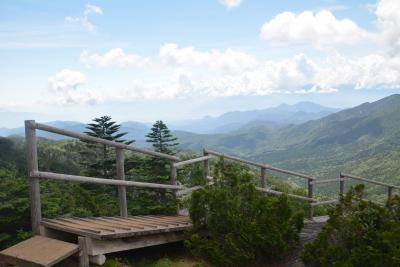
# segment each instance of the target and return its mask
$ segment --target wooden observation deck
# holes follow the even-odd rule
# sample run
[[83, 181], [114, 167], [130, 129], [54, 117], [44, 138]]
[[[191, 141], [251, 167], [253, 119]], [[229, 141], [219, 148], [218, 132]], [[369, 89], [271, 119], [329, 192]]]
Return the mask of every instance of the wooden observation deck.
[[[394, 189], [400, 189], [400, 186], [387, 184], [348, 174], [341, 173], [339, 178], [319, 180], [312, 176], [275, 167], [204, 149], [203, 156], [181, 162], [178, 157], [86, 135], [79, 133], [57, 128], [32, 121], [25, 121], [29, 189], [30, 193], [31, 215], [32, 230], [36, 236], [0, 252], [0, 265], [33, 266], [51, 266], [72, 255], [78, 253], [80, 267], [89, 267], [89, 261], [100, 265], [105, 262], [104, 254], [173, 242], [183, 240], [185, 230], [191, 227], [190, 217], [181, 215], [167, 216], [159, 215], [129, 216], [127, 206], [126, 187], [148, 188], [172, 191], [177, 198], [203, 187], [198, 185], [190, 188], [177, 184], [177, 169], [186, 165], [198, 163], [203, 163], [205, 177], [211, 186], [213, 179], [209, 174], [209, 160], [215, 157], [226, 159], [249, 165], [260, 170], [260, 187], [255, 188], [266, 195], [278, 195], [284, 193], [271, 189], [267, 184], [266, 176], [268, 171], [299, 177], [306, 181], [307, 189], [307, 196], [287, 194], [289, 198], [307, 202], [309, 208], [307, 225], [319, 221], [313, 219], [313, 207], [320, 205], [328, 205], [336, 203], [338, 199], [319, 201], [314, 198], [314, 187], [320, 184], [333, 183], [338, 183], [340, 195], [344, 194], [344, 182], [351, 179], [387, 187], [389, 199], [392, 195]], [[82, 141], [96, 143], [114, 147], [116, 151], [116, 179], [108, 179], [93, 177], [88, 177], [40, 171], [38, 166], [36, 129], [75, 138]], [[114, 217], [66, 218], [62, 217], [53, 219], [42, 218], [40, 190], [39, 183], [40, 179], [109, 185], [118, 187], [118, 194], [120, 215]], [[149, 183], [125, 180], [124, 161], [124, 149], [156, 157], [160, 157], [170, 162], [170, 184]]]

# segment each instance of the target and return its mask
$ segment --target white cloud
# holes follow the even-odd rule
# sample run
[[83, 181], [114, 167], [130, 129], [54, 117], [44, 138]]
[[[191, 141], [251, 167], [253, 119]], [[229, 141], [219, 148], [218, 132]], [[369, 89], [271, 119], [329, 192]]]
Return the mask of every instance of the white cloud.
[[240, 5], [242, 2], [242, 0], [219, 0], [220, 3], [230, 9], [230, 8], [234, 8], [240, 6]]
[[324, 10], [315, 13], [311, 11], [305, 11], [299, 14], [297, 14], [290, 12], [284, 12], [277, 15], [272, 19], [263, 24], [260, 34], [261, 38], [275, 45], [285, 45], [291, 43], [310, 43], [318, 47], [331, 46], [345, 44], [354, 44], [364, 39], [373, 38], [372, 34], [359, 27], [356, 23], [349, 19], [337, 19], [330, 11]]
[[149, 59], [140, 56], [135, 54], [127, 54], [120, 48], [116, 48], [110, 50], [102, 55], [95, 53], [90, 52], [92, 51], [87, 50], [83, 51], [80, 55], [80, 62], [85, 65], [89, 67], [93, 66], [108, 67], [113, 66], [120, 67], [124, 67], [143, 66], [149, 62]]
[[198, 51], [192, 46], [180, 48], [177, 44], [169, 43], [164, 45], [160, 48], [159, 55], [163, 63], [169, 65], [183, 66], [200, 65], [204, 65], [214, 70], [219, 70], [228, 74], [237, 74], [257, 67], [258, 62], [255, 57], [246, 53], [229, 48], [223, 51], [215, 49], [210, 51]]
[[375, 13], [377, 17], [377, 22], [378, 26], [382, 32], [383, 37], [390, 46], [392, 48], [392, 52], [396, 54], [400, 52], [400, 0], [380, 0], [376, 6]]
[[96, 30], [96, 26], [89, 20], [90, 15], [95, 14], [102, 15], [103, 13], [101, 7], [89, 4], [88, 3], [85, 7], [84, 11], [82, 16], [75, 17], [69, 16], [65, 17], [65, 20], [68, 22], [78, 23], [88, 31], [93, 32]]
[[320, 84], [334, 86], [348, 85], [352, 86], [356, 89], [370, 89], [383, 88], [387, 89], [400, 88], [400, 57], [390, 57], [382, 54], [372, 54], [354, 59], [346, 58], [337, 53], [327, 57], [326, 64], [318, 73], [317, 80]]
[[85, 75], [80, 72], [67, 69], [63, 69], [56, 74], [50, 77], [49, 76], [48, 82], [49, 88], [54, 92], [62, 92], [66, 91], [75, 90], [78, 86], [86, 84], [87, 82]]
[[212, 78], [205, 76], [196, 76], [186, 72], [178, 71], [171, 80], [154, 83], [148, 83], [136, 80], [122, 95], [122, 99], [168, 99], [199, 95], [217, 97], [254, 95], [287, 94], [308, 94], [337, 93], [342, 86], [351, 86], [358, 90], [382, 88], [389, 89], [400, 88], [400, 57], [395, 58], [384, 55], [375, 54], [354, 58], [346, 58], [336, 52], [328, 56], [324, 62], [316, 63], [302, 53], [291, 58], [275, 61], [266, 61], [260, 64], [255, 68], [248, 70], [236, 75], [223, 75]]
[[101, 97], [100, 97], [90, 90], [82, 92], [78, 91], [78, 87], [87, 84], [87, 80], [84, 74], [80, 72], [67, 69], [63, 69], [54, 75], [49, 77], [48, 82], [48, 86], [50, 91], [54, 97], [47, 101], [49, 102], [68, 105], [75, 104], [87, 104], [92, 105], [97, 103], [101, 101]]

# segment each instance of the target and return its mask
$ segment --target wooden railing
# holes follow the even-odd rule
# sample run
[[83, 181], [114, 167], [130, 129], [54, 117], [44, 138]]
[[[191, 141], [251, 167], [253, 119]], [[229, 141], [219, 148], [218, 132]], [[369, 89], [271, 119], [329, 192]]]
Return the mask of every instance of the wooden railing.
[[[98, 138], [75, 132], [57, 128], [36, 122], [28, 119], [25, 123], [26, 146], [27, 152], [27, 160], [31, 209], [31, 222], [34, 233], [40, 234], [40, 223], [42, 219], [40, 190], [39, 183], [39, 179], [61, 180], [66, 181], [91, 183], [118, 186], [119, 202], [120, 215], [124, 217], [128, 217], [126, 194], [126, 187], [156, 188], [161, 189], [168, 189], [176, 191], [180, 189], [185, 189], [183, 186], [177, 185], [176, 177], [177, 173], [174, 164], [180, 160], [178, 157], [145, 149], [139, 148], [133, 146]], [[108, 179], [93, 177], [87, 177], [81, 176], [39, 171], [38, 164], [36, 130], [41, 130], [79, 139], [81, 141], [97, 143], [113, 147], [116, 149], [116, 175], [118, 179]], [[152, 156], [163, 158], [170, 161], [171, 171], [171, 185], [152, 183], [129, 181], [125, 181], [124, 160], [124, 155], [123, 150], [128, 150]]]
[[[265, 164], [248, 160], [234, 156], [225, 154], [204, 148], [202, 157], [197, 158], [175, 163], [174, 166], [179, 167], [200, 162], [204, 162], [205, 172], [206, 177], [210, 178], [209, 173], [209, 160], [214, 157], [222, 157], [222, 158], [238, 162], [258, 168], [260, 168], [260, 181], [261, 187], [256, 187], [257, 190], [268, 194], [275, 195], [283, 194], [283, 192], [273, 190], [268, 187], [266, 181], [266, 170], [274, 171], [280, 173], [286, 174], [303, 178], [307, 180], [307, 196], [291, 194], [286, 194], [289, 198], [306, 201], [308, 202], [308, 212], [307, 217], [312, 218], [313, 216], [313, 211], [314, 207], [324, 205], [329, 205], [337, 203], [339, 201], [339, 197], [344, 194], [344, 184], [346, 180], [352, 179], [374, 184], [387, 187], [388, 189], [388, 198], [392, 197], [394, 189], [400, 189], [400, 186], [393, 185], [368, 179], [361, 177], [343, 173], [341, 173], [339, 178], [321, 180], [309, 175], [304, 174], [284, 169], [278, 168]], [[318, 185], [331, 183], [335, 183], [339, 181], [339, 194], [337, 199], [325, 200], [320, 201], [315, 198], [314, 193], [315, 186]], [[201, 185], [190, 189], [186, 189], [178, 192], [181, 196], [181, 194], [189, 193], [197, 189], [202, 188]]]
[[[306, 179], [307, 183], [307, 196], [291, 194], [286, 195], [291, 198], [308, 202], [308, 216], [310, 219], [313, 215], [313, 209], [315, 206], [332, 204], [338, 202], [338, 199], [319, 201], [314, 198], [314, 185], [324, 184], [338, 182], [340, 187], [339, 192], [340, 196], [344, 194], [344, 182], [349, 179], [357, 180], [387, 187], [388, 189], [388, 197], [390, 198], [393, 193], [393, 189], [400, 189], [400, 186], [392, 185], [348, 174], [341, 173], [339, 178], [335, 179], [319, 180], [312, 176], [292, 171], [279, 168], [206, 149], [203, 150], [203, 156], [185, 161], [181, 161], [178, 157], [103, 139], [38, 123], [32, 120], [26, 120], [25, 125], [29, 186], [31, 209], [31, 220], [34, 233], [40, 234], [40, 223], [42, 218], [39, 179], [45, 179], [89, 183], [118, 186], [120, 216], [124, 217], [128, 217], [126, 194], [126, 187], [134, 187], [173, 190], [178, 197], [199, 189], [204, 186], [196, 186], [189, 188], [177, 184], [177, 169], [187, 165], [203, 162], [204, 175], [210, 185], [213, 179], [210, 175], [210, 161], [212, 158], [219, 157], [249, 165], [260, 169], [260, 181], [261, 187], [255, 187], [258, 191], [273, 195], [283, 194], [283, 192], [275, 191], [268, 187], [266, 179], [268, 170], [277, 172]], [[116, 175], [118, 179], [108, 179], [93, 177], [88, 177], [40, 171], [38, 167], [37, 144], [36, 130], [41, 130], [79, 139], [81, 141], [97, 143], [113, 147], [116, 149]], [[164, 184], [129, 181], [125, 181], [124, 158], [124, 150], [127, 150], [152, 156], [164, 158], [170, 162], [170, 184]]]

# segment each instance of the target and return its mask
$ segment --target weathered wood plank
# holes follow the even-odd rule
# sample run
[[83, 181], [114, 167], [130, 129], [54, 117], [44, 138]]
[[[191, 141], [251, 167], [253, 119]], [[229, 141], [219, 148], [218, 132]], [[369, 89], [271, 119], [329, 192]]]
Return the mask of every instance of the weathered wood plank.
[[65, 218], [58, 218], [57, 221], [59, 221], [67, 223], [71, 223], [72, 225], [76, 225], [76, 227], [82, 227], [90, 229], [108, 232], [116, 232], [116, 229], [112, 227], [109, 227], [101, 226], [88, 222], [71, 219]]
[[35, 236], [31, 238], [21, 242], [7, 249], [0, 252], [0, 261], [4, 261], [10, 264], [21, 266], [36, 266], [45, 266], [43, 267], [51, 266], [70, 256], [78, 251], [79, 246], [75, 244], [70, 243], [49, 238], [41, 236]]
[[131, 231], [135, 229], [131, 227], [127, 227], [121, 226], [115, 223], [111, 223], [100, 220], [93, 220], [85, 218], [81, 218], [73, 217], [73, 219], [87, 222], [100, 226], [104, 226], [113, 227], [116, 229], [124, 230], [127, 231]]

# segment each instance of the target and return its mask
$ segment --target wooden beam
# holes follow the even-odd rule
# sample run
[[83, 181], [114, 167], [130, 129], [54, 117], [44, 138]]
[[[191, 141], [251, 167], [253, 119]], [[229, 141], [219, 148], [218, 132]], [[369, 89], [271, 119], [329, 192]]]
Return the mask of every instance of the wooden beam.
[[166, 189], [177, 190], [184, 188], [178, 185], [173, 185], [161, 184], [141, 182], [127, 181], [111, 179], [98, 178], [73, 175], [61, 174], [57, 173], [47, 172], [35, 171], [37, 172], [31, 172], [31, 177], [35, 177], [39, 178], [55, 180], [69, 181], [73, 182], [90, 183], [108, 185], [120, 185], [133, 187], [150, 188]]
[[344, 177], [353, 179], [363, 181], [369, 183], [370, 183], [387, 187], [391, 187], [396, 189], [400, 189], [400, 186], [393, 185], [377, 181], [361, 177], [348, 174], [342, 173], [340, 174]]
[[261, 169], [261, 186], [262, 188], [266, 188], [266, 169], [267, 168], [263, 167]]
[[314, 185], [319, 184], [324, 184], [328, 183], [341, 182], [347, 180], [344, 178], [335, 178], [333, 179], [317, 180], [315, 180], [312, 182]]
[[[125, 180], [124, 161], [124, 153], [123, 149], [120, 148], [116, 148], [116, 164], [117, 178], [121, 180]], [[127, 206], [126, 191], [126, 186], [120, 185], [118, 187], [119, 202], [120, 214], [123, 218], [128, 216]]]
[[171, 185], [177, 185], [177, 166], [176, 168], [175, 163], [176, 162], [172, 161], [170, 163], [170, 175]]
[[90, 267], [89, 262], [89, 255], [88, 253], [91, 248], [90, 239], [86, 237], [82, 237], [80, 236], [78, 237], [79, 249], [79, 267]]
[[191, 164], [203, 161], [205, 161], [214, 157], [215, 156], [209, 155], [208, 156], [204, 156], [188, 160], [184, 161], [179, 161], [181, 162], [174, 163], [174, 165], [176, 168]]
[[[312, 182], [313, 181], [312, 179], [308, 179], [307, 181], [308, 187], [308, 198], [313, 199], [313, 186], [314, 186]], [[310, 204], [312, 204], [311, 202], [313, 201], [309, 201], [308, 214], [308, 218], [312, 218], [313, 216], [313, 206]]]
[[181, 232], [173, 232], [154, 234], [153, 235], [139, 236], [131, 238], [118, 239], [104, 240], [91, 240], [91, 250], [89, 251], [89, 255], [96, 255], [105, 254], [122, 251], [152, 246], [168, 243], [180, 241], [184, 240], [184, 235], [183, 231]]
[[388, 187], [388, 199], [392, 198], [393, 192], [393, 187]]
[[339, 200], [335, 199], [333, 200], [321, 201], [309, 204], [312, 206], [316, 206], [325, 205], [335, 204], [339, 202]]
[[339, 194], [343, 196], [344, 194], [345, 186], [345, 182], [344, 175], [343, 177], [341, 173], [340, 176], [341, 181], [340, 179], [339, 190]]
[[34, 126], [36, 122], [33, 120], [26, 120], [25, 123], [26, 151], [27, 149], [27, 163], [28, 177], [30, 197], [31, 215], [31, 221], [32, 229], [35, 234], [40, 234], [40, 222], [42, 218], [41, 209], [40, 185], [38, 177], [32, 177], [28, 174], [39, 170], [38, 169], [37, 144], [36, 131]]
[[283, 169], [274, 167], [266, 164], [263, 164], [252, 161], [247, 160], [237, 157], [228, 155], [214, 151], [206, 149], [205, 150], [206, 152], [213, 155], [218, 156], [235, 161], [262, 168], [265, 168], [274, 171], [286, 174], [300, 177], [309, 180], [316, 180], [316, 178], [311, 176], [296, 172]]
[[[268, 188], [256, 187], [256, 190], [267, 193], [268, 194], [274, 195], [278, 195], [285, 194], [284, 192], [276, 191]], [[292, 198], [306, 201], [310, 201], [315, 202], [315, 199], [303, 196], [291, 194], [287, 194], [286, 192], [286, 195], [290, 198]]]
[[178, 157], [162, 153], [136, 147], [122, 143], [111, 141], [104, 139], [98, 138], [83, 134], [63, 129], [61, 129], [51, 126], [39, 123], [34, 123], [33, 126], [34, 128], [45, 131], [54, 133], [79, 139], [83, 141], [98, 143], [115, 147], [145, 154], [149, 155], [163, 158], [176, 161], [180, 160]]
[[[210, 164], [209, 159], [205, 159], [207, 160], [204, 160], [203, 164], [204, 176], [205, 180], [208, 180], [208, 178], [210, 175]], [[211, 156], [205, 151], [207, 150], [203, 149], [203, 155], [204, 157]]]

